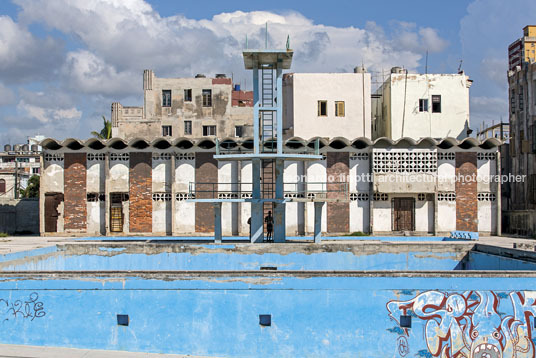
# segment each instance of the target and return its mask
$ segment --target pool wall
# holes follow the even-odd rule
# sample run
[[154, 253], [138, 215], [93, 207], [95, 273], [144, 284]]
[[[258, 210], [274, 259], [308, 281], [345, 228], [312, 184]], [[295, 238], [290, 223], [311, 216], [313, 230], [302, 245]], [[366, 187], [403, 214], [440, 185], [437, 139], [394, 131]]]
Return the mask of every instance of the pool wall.
[[[478, 356], [477, 352], [504, 357], [534, 357], [533, 333], [536, 299], [536, 272], [520, 271], [462, 271], [453, 269], [476, 252], [472, 262], [481, 265], [496, 258], [494, 249], [482, 245], [429, 243], [296, 245], [302, 249], [280, 245], [121, 245], [87, 243], [79, 245], [65, 245], [41, 251], [36, 255], [5, 255], [0, 276], [0, 319], [3, 327], [1, 343], [182, 354], [224, 357], [388, 357]], [[512, 257], [503, 259], [525, 262], [534, 254], [523, 254], [516, 250], [503, 250]], [[260, 324], [260, 315], [270, 315], [271, 325], [265, 326]], [[128, 315], [128, 325], [119, 325], [117, 315]], [[278, 270], [261, 270], [261, 265], [277, 264]], [[77, 260], [84, 269], [74, 267]], [[403, 327], [409, 318], [411, 327]], [[512, 262], [508, 269], [517, 268]]]

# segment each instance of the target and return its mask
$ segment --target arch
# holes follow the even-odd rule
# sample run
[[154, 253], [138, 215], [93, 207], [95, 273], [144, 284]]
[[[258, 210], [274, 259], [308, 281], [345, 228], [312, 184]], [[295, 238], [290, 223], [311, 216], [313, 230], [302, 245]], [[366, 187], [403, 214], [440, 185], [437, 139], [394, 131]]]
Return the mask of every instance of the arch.
[[85, 142], [85, 146], [95, 150], [100, 150], [106, 147], [105, 146], [103, 143], [103, 142], [96, 138], [90, 138]]
[[119, 138], [111, 138], [113, 139], [109, 139], [106, 143], [107, 147], [110, 147], [117, 150], [125, 149], [127, 146], [127, 144], [123, 139]]
[[485, 140], [479, 145], [480, 148], [485, 149], [490, 149], [501, 146], [503, 142], [496, 138], [489, 138]]
[[149, 148], [149, 143], [144, 139], [140, 138], [135, 138], [129, 142], [129, 146], [133, 148], [140, 149], [146, 149], [148, 146]]
[[350, 141], [345, 138], [341, 137], [335, 137], [330, 141], [329, 146], [330, 147], [334, 149], [342, 149], [347, 147], [350, 146]]
[[308, 142], [307, 146], [314, 149], [315, 148], [315, 144], [318, 139], [319, 142], [319, 147], [320, 149], [328, 145], [328, 141], [324, 138], [320, 137], [312, 137]]
[[241, 143], [241, 147], [247, 150], [253, 150], [254, 148], [254, 139], [251, 137], [247, 138], [245, 138]]
[[78, 140], [73, 138], [69, 138], [65, 140], [64, 140], [62, 144], [68, 148], [72, 150], [79, 150], [83, 148], [85, 146]]
[[351, 146], [356, 149], [364, 149], [367, 147], [372, 145], [372, 143], [369, 138], [361, 137], [356, 139], [351, 143]]
[[194, 145], [193, 141], [187, 138], [182, 137], [177, 139], [173, 142], [173, 144], [174, 146], [180, 149], [186, 150], [192, 148]]
[[224, 138], [220, 143], [220, 147], [227, 150], [234, 149], [238, 147], [238, 145], [237, 141], [232, 138], [226, 137], [228, 138]]
[[41, 146], [46, 149], [53, 150], [58, 150], [62, 148], [62, 145], [61, 145], [55, 140], [51, 138], [47, 138], [41, 142]]
[[211, 149], [215, 147], [216, 145], [214, 141], [210, 139], [204, 139], [196, 144], [198, 148], [205, 149]]
[[374, 147], [377, 148], [387, 148], [392, 146], [393, 145], [393, 141], [386, 137], [383, 137], [376, 139], [373, 144]]
[[304, 148], [306, 145], [306, 141], [299, 137], [292, 137], [288, 139], [287, 139], [284, 144], [286, 148], [296, 150]]
[[474, 138], [465, 138], [462, 142], [458, 144], [458, 147], [462, 149], [468, 149], [473, 148], [479, 145], [480, 144], [478, 140]]
[[451, 137], [447, 137], [447, 138], [442, 139], [438, 145], [437, 146], [442, 149], [449, 149], [453, 147], [458, 144], [457, 140], [456, 139]]
[[171, 144], [167, 139], [163, 138], [158, 138], [154, 140], [152, 140], [154, 141], [150, 144], [154, 147], [162, 150], [171, 147]]

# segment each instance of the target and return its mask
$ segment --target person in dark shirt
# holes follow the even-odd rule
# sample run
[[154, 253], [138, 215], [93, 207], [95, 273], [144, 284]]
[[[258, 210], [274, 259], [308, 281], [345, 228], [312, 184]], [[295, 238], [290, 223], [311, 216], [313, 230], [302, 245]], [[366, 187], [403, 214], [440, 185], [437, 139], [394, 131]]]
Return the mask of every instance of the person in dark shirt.
[[269, 211], [268, 214], [265, 219], [266, 224], [267, 228], [267, 240], [268, 242], [273, 241], [273, 236], [272, 236], [274, 220], [273, 219], [271, 211]]

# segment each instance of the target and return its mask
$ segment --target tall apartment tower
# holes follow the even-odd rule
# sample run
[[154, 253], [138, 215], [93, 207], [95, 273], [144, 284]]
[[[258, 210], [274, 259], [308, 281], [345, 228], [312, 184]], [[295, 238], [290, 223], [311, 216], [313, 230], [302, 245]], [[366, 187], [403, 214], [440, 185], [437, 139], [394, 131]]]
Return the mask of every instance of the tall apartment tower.
[[521, 66], [525, 62], [535, 62], [536, 58], [536, 25], [529, 25], [524, 27], [523, 32], [523, 36], [509, 45], [508, 49], [509, 65], [509, 70], [514, 70], [517, 66]]
[[[523, 30], [523, 37], [513, 42], [508, 48], [509, 56], [508, 84], [509, 88], [509, 119], [511, 136], [510, 141], [510, 152], [513, 175], [526, 175], [525, 181], [510, 183], [511, 197], [502, 205], [514, 210], [536, 210], [536, 73], [536, 26], [526, 26]], [[532, 223], [524, 226], [536, 226], [536, 218], [535, 214]], [[536, 227], [532, 229], [536, 233]]]

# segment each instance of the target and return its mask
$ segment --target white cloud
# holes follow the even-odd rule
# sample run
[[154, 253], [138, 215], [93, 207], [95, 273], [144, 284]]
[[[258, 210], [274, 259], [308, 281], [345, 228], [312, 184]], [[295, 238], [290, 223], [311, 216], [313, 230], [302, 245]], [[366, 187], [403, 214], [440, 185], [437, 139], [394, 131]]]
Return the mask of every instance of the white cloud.
[[118, 73], [114, 66], [107, 64], [103, 59], [88, 51], [84, 50], [78, 50], [67, 54], [66, 60], [61, 70], [62, 77], [67, 87], [75, 91], [83, 93], [106, 95], [124, 95], [129, 93], [134, 94], [139, 94], [141, 86], [141, 77], [140, 73], [125, 71]]
[[46, 123], [60, 121], [67, 119], [75, 119], [77, 120], [81, 118], [82, 112], [73, 107], [64, 109], [60, 108], [46, 108], [26, 103], [24, 100], [21, 100], [17, 106], [18, 110], [22, 112], [22, 114], [30, 118], [36, 119], [42, 123]]
[[61, 63], [63, 47], [61, 41], [48, 37], [43, 39], [37, 38], [26, 28], [16, 23], [8, 16], [0, 16], [0, 78], [5, 81], [10, 82], [19, 82], [35, 80], [41, 80], [50, 78], [53, 73], [55, 68]]
[[4, 106], [12, 104], [15, 100], [15, 96], [12, 90], [1, 83], [0, 84], [0, 106]]
[[79, 120], [82, 116], [82, 112], [77, 109], [73, 103], [73, 99], [66, 94], [50, 88], [46, 91], [33, 92], [22, 89], [19, 91], [21, 98], [17, 105], [17, 111], [21, 118], [24, 118], [28, 121], [38, 121], [36, 125], [41, 125], [49, 123], [55, 123], [60, 124], [65, 120]]
[[[93, 126], [100, 125], [100, 115], [109, 113], [109, 104], [114, 101], [131, 101], [134, 96], [141, 102], [143, 69], [154, 69], [159, 77], [187, 77], [197, 74], [233, 73], [236, 82], [249, 81], [251, 74], [244, 70], [242, 55], [247, 34], [249, 48], [265, 48], [265, 22], [269, 23], [268, 47], [284, 48], [287, 36], [295, 53], [292, 70], [298, 72], [343, 72], [363, 63], [370, 71], [387, 70], [393, 66], [404, 66], [412, 71], [416, 70], [426, 48], [431, 52], [442, 52], [447, 44], [434, 29], [410, 23], [396, 23], [384, 28], [373, 22], [368, 22], [364, 28], [327, 26], [317, 23], [297, 12], [276, 13], [264, 11], [220, 13], [209, 19], [196, 20], [180, 15], [163, 17], [144, 0], [13, 0], [20, 8], [17, 24], [9, 18], [3, 20], [5, 28], [12, 28], [26, 45], [19, 51], [24, 57], [33, 67], [24, 65], [15, 72], [17, 62], [0, 51], [0, 57], [10, 61], [10, 66], [0, 63], [0, 81], [8, 71], [13, 71], [13, 78], [22, 78], [21, 69], [32, 68], [28, 73], [41, 78], [53, 79], [42, 93], [19, 90], [16, 107], [18, 118], [0, 119], [0, 125], [7, 124], [8, 130], [18, 136], [17, 126], [24, 126], [55, 137], [87, 136]], [[76, 46], [65, 53], [60, 41], [50, 38], [38, 40], [26, 29], [36, 23], [72, 39]], [[8, 32], [1, 36], [11, 39], [8, 45], [17, 50], [16, 36]]]
[[[404, 30], [403, 38], [389, 38], [377, 25], [369, 24], [367, 29], [348, 27], [342, 28], [318, 24], [296, 12], [279, 14], [263, 11], [244, 12], [238, 11], [216, 15], [212, 19], [194, 20], [179, 16], [162, 17], [145, 2], [141, 0], [122, 1], [104, 0], [73, 0], [67, 1], [15, 0], [22, 8], [20, 18], [28, 22], [40, 22], [80, 39], [87, 47], [84, 57], [89, 58], [89, 51], [100, 63], [97, 68], [105, 68], [121, 78], [123, 72], [140, 76], [143, 68], [152, 68], [161, 76], [189, 76], [199, 73], [235, 72], [245, 76], [241, 56], [247, 34], [250, 48], [264, 47], [264, 23], [269, 22], [269, 46], [283, 48], [288, 34], [295, 53], [293, 71], [349, 71], [363, 61], [371, 69], [388, 68], [395, 65], [404, 65], [411, 70], [416, 68], [425, 48], [437, 52], [445, 49], [446, 43], [432, 28], [419, 28], [413, 24], [408, 24]], [[76, 82], [85, 78], [89, 71], [72, 71]], [[400, 46], [401, 41], [412, 46]]]

